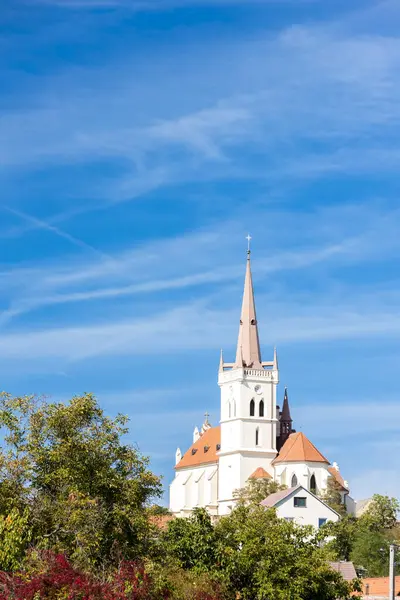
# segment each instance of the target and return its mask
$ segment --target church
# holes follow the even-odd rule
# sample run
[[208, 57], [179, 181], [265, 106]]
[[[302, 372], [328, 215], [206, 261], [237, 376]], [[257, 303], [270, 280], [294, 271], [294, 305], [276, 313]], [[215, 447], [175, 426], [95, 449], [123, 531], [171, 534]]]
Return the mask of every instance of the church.
[[178, 447], [175, 458], [175, 477], [170, 487], [170, 511], [177, 516], [189, 516], [195, 507], [205, 507], [212, 516], [228, 515], [235, 505], [235, 491], [245, 486], [250, 478], [269, 478], [293, 490], [300, 488], [316, 499], [327, 487], [328, 478], [333, 477], [337, 481], [343, 501], [351, 514], [355, 511], [355, 504], [349, 494], [349, 485], [342, 477], [336, 463], [331, 463], [302, 432], [296, 432], [293, 428], [287, 389], [285, 387], [282, 409], [277, 405], [277, 386], [279, 382], [279, 371], [276, 348], [271, 361], [263, 361], [261, 355], [249, 250], [247, 256], [245, 279], [236, 355], [234, 362], [225, 362], [221, 351], [218, 378], [220, 390], [220, 425], [213, 427], [209, 424], [207, 415], [201, 429], [195, 428], [193, 434], [193, 444], [183, 455]]

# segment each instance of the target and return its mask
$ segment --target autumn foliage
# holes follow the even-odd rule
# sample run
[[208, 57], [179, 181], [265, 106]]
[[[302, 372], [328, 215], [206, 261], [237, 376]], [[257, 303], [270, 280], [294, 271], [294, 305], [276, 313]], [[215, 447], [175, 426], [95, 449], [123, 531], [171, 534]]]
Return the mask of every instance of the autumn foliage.
[[[92, 576], [80, 572], [72, 566], [65, 556], [45, 553], [43, 562], [45, 569], [40, 572], [31, 574], [23, 573], [10, 575], [4, 572], [0, 572], [0, 600], [35, 600], [39, 599], [64, 600], [151, 600], [156, 597], [153, 582], [142, 564], [133, 562], [123, 563], [114, 576], [111, 581], [98, 581]], [[169, 593], [166, 589], [157, 591], [157, 596], [160, 600], [169, 598]]]

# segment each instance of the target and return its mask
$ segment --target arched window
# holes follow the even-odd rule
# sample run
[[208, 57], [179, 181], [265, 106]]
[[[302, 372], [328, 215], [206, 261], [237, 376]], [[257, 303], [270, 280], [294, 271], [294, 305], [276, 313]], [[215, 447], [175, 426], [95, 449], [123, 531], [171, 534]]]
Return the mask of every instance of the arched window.
[[264, 402], [262, 399], [259, 404], [259, 415], [260, 417], [264, 417]]
[[259, 444], [259, 428], [257, 428], [255, 434], [255, 445], [258, 446]]
[[231, 418], [231, 404], [230, 400], [228, 404], [229, 406], [229, 418]]
[[317, 488], [315, 475], [313, 474], [310, 479], [310, 491], [315, 494], [317, 493]]
[[294, 473], [291, 480], [291, 486], [292, 488], [297, 486], [298, 484], [297, 476]]
[[250, 403], [250, 416], [254, 416], [255, 414], [255, 403], [253, 398]]

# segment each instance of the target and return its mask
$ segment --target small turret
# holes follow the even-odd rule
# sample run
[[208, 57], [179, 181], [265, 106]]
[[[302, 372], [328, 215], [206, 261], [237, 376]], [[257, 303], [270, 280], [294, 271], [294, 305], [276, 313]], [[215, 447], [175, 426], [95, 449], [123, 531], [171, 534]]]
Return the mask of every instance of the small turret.
[[289, 402], [287, 388], [286, 386], [285, 388], [283, 406], [279, 416], [280, 420], [280, 434], [277, 440], [277, 448], [278, 452], [288, 438], [290, 434], [294, 432], [292, 425], [292, 420], [290, 412]]
[[200, 437], [200, 433], [198, 428], [197, 425], [194, 429], [193, 436], [193, 443], [195, 443]]

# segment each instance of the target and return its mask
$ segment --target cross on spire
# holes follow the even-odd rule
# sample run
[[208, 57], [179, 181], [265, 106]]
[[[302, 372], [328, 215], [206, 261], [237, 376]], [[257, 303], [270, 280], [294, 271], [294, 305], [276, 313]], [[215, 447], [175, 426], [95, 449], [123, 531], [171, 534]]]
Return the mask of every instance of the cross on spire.
[[247, 253], [250, 254], [250, 243], [252, 239], [252, 237], [248, 234], [245, 239], [247, 240], [248, 244]]

